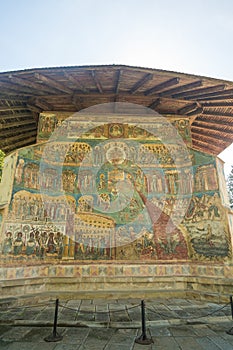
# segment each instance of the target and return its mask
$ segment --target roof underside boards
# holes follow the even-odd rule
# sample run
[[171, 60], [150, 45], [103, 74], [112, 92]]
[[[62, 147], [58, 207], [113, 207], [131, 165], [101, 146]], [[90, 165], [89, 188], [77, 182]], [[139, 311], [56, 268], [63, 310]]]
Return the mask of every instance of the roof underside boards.
[[233, 142], [233, 82], [173, 72], [151, 69], [119, 65], [93, 66], [68, 67], [33, 69], [21, 71], [0, 73], [0, 149], [7, 153], [21, 147], [35, 143], [39, 113], [43, 111], [56, 111], [75, 112], [94, 105], [109, 102], [127, 102], [134, 103], [148, 107], [161, 114], [178, 115], [190, 118], [193, 144], [194, 149], [217, 155]]

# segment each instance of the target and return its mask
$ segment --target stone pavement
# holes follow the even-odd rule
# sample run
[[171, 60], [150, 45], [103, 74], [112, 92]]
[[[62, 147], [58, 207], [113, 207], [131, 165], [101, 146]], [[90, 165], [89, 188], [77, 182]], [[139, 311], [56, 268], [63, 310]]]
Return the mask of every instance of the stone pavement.
[[49, 301], [42, 304], [14, 307], [1, 303], [0, 314], [0, 349], [9, 350], [111, 350], [141, 350], [145, 349], [172, 350], [233, 350], [233, 335], [225, 334], [233, 325], [230, 305], [217, 304], [204, 301], [176, 299], [145, 300], [146, 306], [146, 319], [147, 337], [154, 342], [149, 345], [141, 345], [134, 342], [142, 334], [141, 325], [141, 309], [140, 300], [136, 299], [118, 300], [93, 299], [91, 300], [60, 300], [58, 314], [58, 331], [64, 338], [58, 342], [45, 342], [44, 338], [52, 333], [55, 301]]

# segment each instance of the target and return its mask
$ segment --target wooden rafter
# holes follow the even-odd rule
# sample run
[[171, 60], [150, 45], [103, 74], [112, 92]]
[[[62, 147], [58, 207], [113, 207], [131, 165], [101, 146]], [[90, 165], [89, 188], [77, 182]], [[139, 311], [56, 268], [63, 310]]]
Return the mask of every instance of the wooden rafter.
[[57, 93], [57, 90], [54, 90], [53, 88], [45, 86], [40, 83], [33, 82], [27, 79], [26, 79], [12, 75], [10, 75], [7, 77], [11, 80], [10, 81], [21, 86], [30, 87], [28, 88], [34, 89], [37, 94], [39, 92], [40, 94], [45, 92], [50, 94], [55, 93]]
[[10, 143], [10, 144], [3, 147], [0, 146], [3, 151], [6, 152], [10, 152], [10, 151], [15, 149], [17, 148], [24, 147], [28, 145], [30, 145], [36, 142], [36, 137], [29, 137], [31, 138], [26, 138], [25, 140], [25, 138], [20, 141], [12, 143]]
[[181, 108], [177, 111], [178, 114], [183, 115], [184, 115], [193, 111], [197, 109], [198, 108], [198, 104], [195, 102], [191, 104], [189, 104]]
[[68, 73], [64, 70], [63, 71], [64, 76], [75, 86], [76, 89], [78, 86], [78, 90], [82, 91], [83, 93], [87, 93], [89, 92], [87, 88], [85, 88], [83, 84], [79, 81], [79, 79], [74, 77], [72, 74]]
[[161, 99], [159, 98], [157, 98], [157, 99], [153, 101], [153, 102], [148, 105], [148, 108], [154, 109], [161, 103]]
[[11, 111], [17, 111], [26, 110], [30, 110], [30, 108], [26, 105], [17, 105], [19, 106], [15, 106], [1, 107], [0, 105], [0, 112]]
[[46, 110], [44, 111], [49, 110], [47, 111], [53, 110], [53, 106], [44, 99], [36, 98], [34, 102], [35, 105], [43, 110]]
[[216, 138], [217, 138], [218, 142], [218, 144], [224, 144], [228, 141], [226, 139], [226, 141], [222, 139], [219, 139], [218, 137], [213, 137], [205, 134], [204, 136], [198, 132], [192, 131], [192, 135], [194, 138], [194, 139], [202, 141], [205, 140], [204, 142], [207, 141], [205, 142], [210, 142], [210, 144], [216, 144]]
[[32, 127], [33, 126], [28, 126], [24, 127], [18, 127], [13, 130], [9, 129], [10, 130], [4, 130], [6, 129], [2, 130], [0, 128], [0, 136], [3, 137], [7, 137], [7, 138], [11, 136], [16, 135], [23, 133], [25, 135], [26, 132], [30, 132], [34, 130], [37, 130], [36, 126]]
[[32, 118], [32, 113], [28, 112], [30, 113], [20, 113], [16, 114], [4, 115], [0, 115], [0, 123], [1, 121], [1, 120], [5, 120], [18, 119], [27, 118], [25, 119], [29, 118], [28, 119]]
[[58, 90], [66, 93], [69, 94], [73, 93], [73, 91], [69, 88], [65, 86], [59, 82], [51, 78], [40, 73], [35, 73], [35, 77], [37, 80], [42, 82], [50, 87], [52, 87]]
[[168, 87], [178, 84], [180, 80], [178, 77], [174, 77], [176, 78], [172, 78], [151, 88], [145, 91], [144, 94], [145, 96], [150, 95], [156, 92], [158, 92]]
[[231, 124], [229, 121], [226, 125], [226, 122], [222, 120], [210, 120], [206, 118], [207, 119], [202, 118], [202, 116], [197, 118], [196, 119], [193, 125], [206, 125], [207, 129], [214, 129], [215, 126], [218, 126], [223, 127], [221, 126], [233, 128], [233, 118]]
[[201, 107], [199, 107], [194, 110], [185, 114], [189, 115], [187, 116], [191, 116], [201, 114], [203, 113], [203, 108]]
[[147, 74], [145, 74], [144, 77], [135, 84], [134, 85], [131, 89], [130, 92], [130, 94], [134, 94], [135, 93], [144, 85], [149, 81], [153, 79], [153, 74], [149, 73]]
[[[33, 92], [30, 88], [19, 86], [19, 85], [8, 82], [5, 80], [0, 82], [0, 87], [4, 95], [7, 94], [13, 94], [18, 93], [21, 95], [26, 95], [28, 96], [35, 95], [35, 92]], [[36, 92], [37, 95], [39, 93], [37, 92]], [[1, 99], [3, 98], [1, 97], [0, 97]]]
[[6, 129], [16, 127], [23, 125], [29, 125], [31, 124], [36, 125], [36, 123], [34, 119], [32, 120], [28, 120], [16, 121], [4, 124], [1, 124], [0, 122], [0, 129]]
[[220, 84], [218, 85], [207, 87], [186, 91], [176, 94], [173, 95], [173, 98], [183, 98], [188, 99], [189, 97], [192, 98], [196, 98], [197, 96], [201, 96], [204, 94], [211, 92], [221, 91], [225, 89], [226, 85], [224, 84]]
[[[212, 130], [210, 129], [206, 130], [206, 128], [202, 126], [196, 126], [192, 125], [191, 131], [193, 132], [191, 133], [196, 133], [202, 135], [206, 138], [211, 137], [213, 142], [217, 139], [218, 140], [222, 141], [233, 142], [233, 137], [232, 133], [224, 132], [224, 130], [220, 131], [221, 130]], [[224, 137], [223, 139], [223, 135], [224, 133]]]
[[169, 96], [173, 96], [174, 94], [189, 90], [194, 88], [202, 86], [202, 80], [198, 80], [191, 83], [185, 84], [172, 89], [166, 90], [160, 93], [159, 92], [159, 96], [164, 97]]
[[213, 143], [209, 144], [211, 143], [205, 141], [194, 138], [192, 144], [194, 147], [195, 149], [195, 146], [200, 150], [203, 152], [203, 148], [205, 149], [208, 154], [208, 152], [214, 155], [216, 155], [220, 153], [221, 151], [221, 147], [216, 147], [218, 146], [213, 145]]
[[[25, 139], [25, 134], [19, 134], [15, 136], [11, 136], [6, 139], [2, 141], [1, 140], [1, 145], [6, 145], [10, 142], [14, 142], [21, 139]], [[26, 139], [31, 137], [32, 136], [36, 137], [35, 136], [37, 135], [37, 131], [35, 128], [35, 130], [28, 132], [27, 135]]]
[[220, 101], [216, 102], [203, 102], [202, 105], [204, 107], [212, 108], [221, 107], [233, 107], [233, 101]]
[[103, 94], [103, 89], [99, 80], [96, 75], [96, 72], [93, 70], [91, 70], [91, 75], [94, 82], [99, 92], [99, 93]]
[[224, 101], [230, 99], [232, 100], [233, 98], [233, 93], [232, 93], [228, 95], [222, 95], [220, 94], [216, 96], [210, 97], [209, 94], [204, 96], [199, 96], [195, 98], [198, 101], [202, 101], [200, 102], [204, 101], [208, 102], [208, 101], [212, 102], [210, 101]]
[[211, 110], [211, 111], [204, 109], [203, 111], [203, 115], [217, 116], [224, 117], [233, 117], [233, 113], [229, 113], [216, 111]]
[[30, 97], [18, 96], [7, 95], [4, 93], [2, 94], [0, 89], [0, 102], [7, 102], [5, 101], [12, 102], [17, 102], [15, 103], [23, 102], [27, 102], [29, 98]]
[[114, 91], [116, 95], [117, 94], [119, 93], [120, 85], [121, 78], [123, 74], [123, 70], [122, 69], [118, 69], [120, 70], [117, 70], [116, 75], [116, 82]]

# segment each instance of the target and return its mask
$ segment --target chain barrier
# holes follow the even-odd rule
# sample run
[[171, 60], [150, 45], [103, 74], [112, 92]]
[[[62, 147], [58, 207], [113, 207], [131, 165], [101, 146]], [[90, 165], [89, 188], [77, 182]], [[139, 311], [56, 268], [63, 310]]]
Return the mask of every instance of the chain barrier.
[[49, 306], [53, 304], [54, 304], [54, 300], [49, 302], [44, 303], [40, 303], [35, 305], [25, 305], [10, 307], [4, 308], [6, 307], [0, 307], [0, 312], [3, 311], [13, 310], [22, 309], [27, 309], [39, 307], [44, 306]]
[[[177, 315], [179, 316], [178, 318], [182, 320], [188, 320], [204, 318], [208, 317], [222, 310], [231, 304], [230, 303], [230, 302], [221, 307], [205, 315], [199, 316], [190, 316], [184, 317]], [[145, 308], [151, 312], [163, 317], [163, 318], [167, 318], [169, 316], [164, 314], [163, 314], [148, 307]]]
[[[111, 310], [103, 311], [98, 311], [95, 309], [95, 311], [81, 310], [81, 304], [77, 309], [59, 303], [59, 299], [56, 299], [55, 304], [54, 322], [53, 327], [53, 333], [43, 339], [48, 342], [56, 342], [62, 340], [63, 336], [60, 335], [57, 331], [57, 325], [59, 309], [59, 306], [64, 309], [67, 309], [74, 312], [79, 312], [80, 314], [109, 315], [109, 319], [112, 313], [127, 312], [141, 306], [141, 313], [142, 333], [140, 337], [135, 340], [135, 342], [144, 345], [150, 344], [154, 341], [152, 339], [147, 337], [146, 332], [146, 310], [147, 310], [166, 319], [169, 317], [166, 315], [149, 307], [146, 307], [143, 299], [141, 303], [130, 307], [125, 306], [124, 309]], [[178, 315], [178, 319], [183, 320], [192, 320], [204, 318], [211, 316], [227, 307], [227, 306], [231, 305], [232, 320], [233, 318], [233, 299], [230, 295], [230, 302], [229, 302], [214, 310], [204, 315], [198, 316], [191, 316], [193, 315], [183, 317]], [[37, 304], [38, 305], [30, 305], [7, 308], [3, 311], [22, 309], [25, 309], [46, 306], [49, 306], [55, 302], [50, 300], [49, 302]], [[228, 331], [225, 332], [228, 334], [233, 335], [233, 327]], [[93, 307], [96, 307], [94, 304]]]
[[115, 310], [101, 311], [90, 311], [84, 310], [76, 309], [63, 305], [59, 303], [59, 306], [64, 308], [67, 309], [77, 312], [79, 312], [83, 314], [98, 314], [102, 315], [112, 313], [122, 312], [130, 310], [136, 308], [140, 307], [140, 304], [130, 307], [126, 307], [126, 305], [124, 309]]

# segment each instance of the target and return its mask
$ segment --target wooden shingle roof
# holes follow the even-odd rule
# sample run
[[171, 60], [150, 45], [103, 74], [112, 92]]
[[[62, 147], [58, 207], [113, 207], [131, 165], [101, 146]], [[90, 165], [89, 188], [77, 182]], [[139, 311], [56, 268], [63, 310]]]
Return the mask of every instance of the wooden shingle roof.
[[233, 82], [168, 71], [120, 65], [107, 65], [105, 66], [83, 66], [35, 69], [0, 73], [0, 149], [8, 153], [18, 148], [36, 143], [37, 126], [39, 113], [43, 111], [58, 111], [75, 112], [96, 104], [111, 102], [127, 102], [134, 103], [148, 107], [164, 115], [177, 115], [189, 117], [191, 121], [193, 148], [202, 151], [217, 155], [233, 142]]

